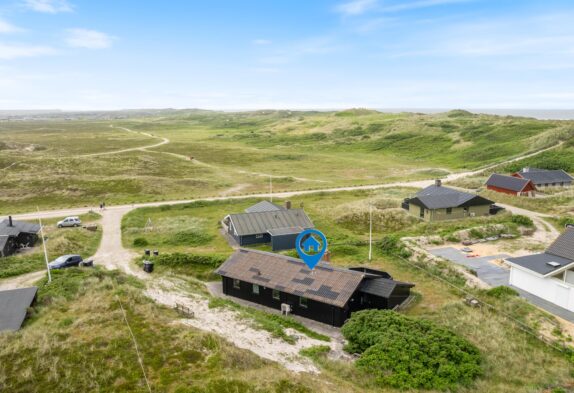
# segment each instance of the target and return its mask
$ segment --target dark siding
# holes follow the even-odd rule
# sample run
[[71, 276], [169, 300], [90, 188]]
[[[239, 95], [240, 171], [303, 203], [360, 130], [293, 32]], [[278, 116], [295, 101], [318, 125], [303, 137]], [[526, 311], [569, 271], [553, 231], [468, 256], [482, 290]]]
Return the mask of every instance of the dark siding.
[[239, 239], [239, 244], [242, 246], [247, 245], [258, 244], [262, 244], [269, 243], [271, 240], [270, 235], [266, 233], [267, 234], [261, 234], [262, 236], [258, 238], [257, 235], [248, 235], [240, 236]]
[[252, 284], [240, 281], [240, 289], [233, 288], [233, 279], [226, 277], [222, 277], [223, 289], [224, 294], [246, 300], [279, 310], [281, 309], [281, 304], [285, 303], [290, 305], [292, 310], [292, 314], [297, 315], [335, 326], [341, 326], [348, 317], [350, 312], [348, 306], [344, 309], [309, 299], [307, 303], [308, 307], [304, 308], [299, 305], [299, 296], [282, 292], [280, 292], [280, 300], [273, 299], [272, 294], [272, 289], [259, 285], [259, 295], [252, 293]]
[[271, 236], [271, 243], [273, 251], [293, 249], [295, 248], [296, 241], [298, 234], [290, 234], [286, 235]]
[[16, 238], [12, 237], [9, 237], [2, 250], [0, 250], [0, 256], [5, 257], [6, 257], [10, 256], [14, 254], [18, 248]]

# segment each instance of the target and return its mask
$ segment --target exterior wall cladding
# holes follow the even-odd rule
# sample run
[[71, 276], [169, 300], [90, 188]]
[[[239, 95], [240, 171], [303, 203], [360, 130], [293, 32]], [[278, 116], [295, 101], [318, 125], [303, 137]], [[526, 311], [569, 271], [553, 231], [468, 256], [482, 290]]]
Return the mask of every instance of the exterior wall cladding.
[[[489, 215], [490, 205], [480, 205], [476, 206], [469, 206], [467, 211], [461, 207], [452, 208], [451, 212], [447, 214], [447, 209], [432, 209], [434, 210], [424, 209], [424, 220], [429, 221], [442, 221], [452, 219], [459, 219], [472, 216], [485, 216]], [[416, 217], [420, 217], [420, 211], [421, 207], [411, 203], [409, 206], [409, 213]]]
[[281, 309], [281, 304], [284, 303], [291, 305], [291, 313], [297, 315], [324, 323], [330, 325], [338, 327], [342, 326], [346, 320], [350, 317], [352, 312], [367, 309], [389, 309], [401, 304], [410, 294], [409, 288], [396, 288], [388, 299], [373, 295], [364, 293], [358, 291], [354, 293], [347, 304], [342, 308], [320, 302], [312, 299], [308, 299], [306, 308], [300, 306], [300, 297], [296, 295], [279, 292], [279, 299], [274, 299], [272, 289], [259, 285], [259, 294], [253, 293], [253, 284], [241, 281], [239, 290], [233, 286], [233, 279], [228, 277], [222, 277], [223, 293], [227, 295], [243, 299], [255, 303], [279, 310]]
[[228, 233], [235, 239], [240, 246], [243, 246], [257, 244], [264, 244], [271, 243], [273, 251], [286, 250], [295, 248], [295, 244], [298, 234], [294, 234], [280, 235], [271, 237], [271, 235], [267, 233], [263, 234], [256, 234], [240, 236], [234, 234], [231, 224], [228, 229]]
[[253, 294], [253, 284], [240, 281], [240, 289], [234, 288], [233, 283], [233, 279], [226, 277], [222, 277], [223, 283], [223, 293], [227, 295], [232, 296], [246, 300], [279, 310], [281, 309], [281, 304], [284, 303], [291, 305], [291, 313], [297, 315], [311, 319], [334, 326], [342, 326], [350, 313], [349, 307], [341, 308], [308, 299], [307, 304], [307, 308], [301, 307], [299, 301], [300, 297], [295, 295], [279, 292], [280, 298], [279, 300], [274, 299], [272, 295], [272, 289], [259, 285], [259, 294]]

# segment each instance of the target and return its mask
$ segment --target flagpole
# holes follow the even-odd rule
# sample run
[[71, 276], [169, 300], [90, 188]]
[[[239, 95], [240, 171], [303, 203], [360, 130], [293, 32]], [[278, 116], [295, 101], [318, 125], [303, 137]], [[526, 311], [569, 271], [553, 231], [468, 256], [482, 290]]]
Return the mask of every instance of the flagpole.
[[39, 224], [40, 225], [40, 229], [42, 240], [44, 254], [45, 260], [48, 276], [48, 283], [51, 283], [51, 273], [50, 271], [48, 258], [45, 240], [42, 221], [41, 219], [39, 207], [37, 207]]
[[373, 206], [370, 202], [369, 205], [369, 261], [370, 263], [373, 256]]
[[273, 198], [272, 183], [272, 177], [270, 174], [269, 179], [270, 195], [270, 202], [273, 202]]

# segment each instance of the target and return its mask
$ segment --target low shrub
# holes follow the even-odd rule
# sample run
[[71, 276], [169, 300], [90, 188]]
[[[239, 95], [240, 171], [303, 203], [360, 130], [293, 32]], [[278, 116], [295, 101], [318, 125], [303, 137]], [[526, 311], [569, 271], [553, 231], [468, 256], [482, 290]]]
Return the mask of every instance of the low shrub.
[[133, 240], [133, 246], [138, 247], [144, 247], [149, 245], [148, 241], [144, 238], [138, 237]]
[[527, 227], [533, 227], [534, 225], [532, 219], [526, 216], [522, 215], [513, 215], [511, 218], [511, 222], [515, 223], [515, 224]]
[[405, 247], [401, 240], [401, 236], [394, 234], [396, 235], [390, 235], [384, 236], [380, 243], [380, 247], [383, 253], [387, 255], [400, 256], [398, 257], [408, 258], [411, 256], [411, 252]]
[[170, 254], [161, 254], [152, 260], [160, 266], [175, 267], [188, 267], [192, 265], [201, 265], [215, 268], [225, 261], [225, 257], [218, 255], [189, 254], [180, 253], [174, 253]]
[[497, 286], [486, 291], [486, 294], [489, 296], [500, 299], [505, 299], [511, 297], [519, 296], [519, 293], [515, 290], [514, 289], [507, 286]]
[[348, 352], [362, 354], [356, 362], [356, 367], [366, 373], [373, 376], [379, 386], [389, 386], [401, 389], [437, 389], [441, 390], [454, 389], [458, 385], [468, 385], [481, 374], [481, 355], [477, 348], [465, 339], [444, 328], [438, 326], [428, 321], [405, 316], [389, 310], [364, 310], [353, 314], [343, 327], [342, 332], [348, 343], [345, 348]]

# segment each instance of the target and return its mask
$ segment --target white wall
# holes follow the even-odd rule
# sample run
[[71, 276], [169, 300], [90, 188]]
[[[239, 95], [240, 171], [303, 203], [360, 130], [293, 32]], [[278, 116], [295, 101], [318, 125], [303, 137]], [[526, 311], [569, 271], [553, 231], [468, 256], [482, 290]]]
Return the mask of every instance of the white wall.
[[557, 279], [551, 278], [545, 278], [539, 277], [529, 272], [511, 266], [509, 283], [514, 286], [571, 311], [574, 311], [574, 288], [573, 284], [569, 284]]

